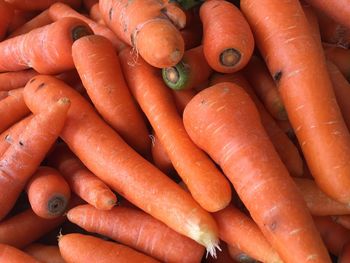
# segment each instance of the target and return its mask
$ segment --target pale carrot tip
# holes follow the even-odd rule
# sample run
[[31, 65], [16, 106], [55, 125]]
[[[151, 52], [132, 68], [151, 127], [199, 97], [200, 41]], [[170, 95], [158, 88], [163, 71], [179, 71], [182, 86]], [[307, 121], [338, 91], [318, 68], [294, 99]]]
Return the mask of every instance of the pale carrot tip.
[[71, 103], [69, 98], [65, 97], [61, 98], [58, 100], [59, 105], [60, 104], [70, 104]]
[[224, 50], [220, 55], [220, 63], [224, 66], [228, 67], [232, 67], [236, 65], [241, 59], [241, 54], [238, 50], [231, 48]]
[[62, 233], [62, 229], [61, 227], [57, 236], [58, 243], [60, 241], [63, 236]]

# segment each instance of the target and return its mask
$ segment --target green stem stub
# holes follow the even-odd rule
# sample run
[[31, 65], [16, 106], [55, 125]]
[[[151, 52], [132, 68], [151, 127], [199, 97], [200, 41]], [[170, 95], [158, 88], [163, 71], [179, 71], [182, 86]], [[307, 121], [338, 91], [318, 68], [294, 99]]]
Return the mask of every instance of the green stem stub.
[[186, 89], [187, 83], [188, 85], [189, 75], [189, 69], [187, 65], [182, 61], [175, 66], [162, 69], [162, 76], [165, 83], [168, 87], [174, 90], [181, 90]]

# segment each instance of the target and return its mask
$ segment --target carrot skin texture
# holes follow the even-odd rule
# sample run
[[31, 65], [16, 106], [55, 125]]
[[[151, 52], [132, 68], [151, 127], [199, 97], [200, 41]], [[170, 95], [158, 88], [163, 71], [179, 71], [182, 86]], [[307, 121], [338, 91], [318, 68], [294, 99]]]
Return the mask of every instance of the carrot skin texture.
[[83, 35], [92, 34], [92, 32], [88, 25], [82, 21], [75, 18], [64, 18], [59, 21], [31, 31], [25, 34], [12, 38], [6, 40], [0, 43], [0, 54], [2, 58], [0, 65], [0, 72], [9, 71], [15, 71], [27, 69], [31, 67], [41, 74], [55, 74], [74, 68], [73, 61], [71, 55], [71, 47], [74, 41], [75, 40]]
[[57, 2], [62, 2], [73, 7], [74, 8], [79, 8], [81, 5], [81, 0], [38, 0], [34, 1], [30, 0], [5, 0], [8, 2], [16, 8], [16, 9], [30, 11], [40, 10], [44, 10], [48, 8], [52, 5]]
[[37, 12], [35, 11], [25, 11], [16, 9], [15, 8], [14, 13], [7, 30], [9, 34], [27, 22], [37, 15]]
[[338, 262], [341, 263], [345, 263], [350, 262], [350, 242], [349, 242], [345, 244], [342, 249], [341, 253], [338, 258]]
[[342, 215], [334, 216], [332, 216], [332, 220], [338, 224], [341, 225], [347, 229], [349, 229], [350, 231], [350, 215], [346, 214]]
[[7, 32], [9, 26], [14, 15], [14, 9], [9, 4], [2, 0], [0, 2], [0, 15], [1, 19], [0, 26], [0, 40], [3, 40]]
[[[321, 47], [316, 40], [300, 5], [299, 1], [294, 0], [287, 3], [268, 1], [263, 3], [258, 1], [244, 0], [241, 3], [241, 8], [251, 26], [254, 33], [256, 42], [277, 85], [291, 122], [311, 172], [321, 190], [331, 197], [338, 201], [348, 204], [350, 203], [350, 194], [349, 190], [350, 184], [350, 135], [337, 104]], [[268, 16], [272, 19], [264, 20]]]
[[326, 56], [326, 58], [336, 65], [344, 76], [345, 76], [348, 81], [349, 81], [350, 77], [350, 62], [349, 64], [350, 57], [350, 53], [349, 49], [346, 49], [332, 45], [324, 45], [324, 52]]
[[36, 259], [24, 252], [18, 249], [8, 245], [4, 244], [0, 244], [0, 263], [9, 263], [7, 262], [16, 263], [24, 263], [22, 262], [31, 263], [40, 263], [40, 261], [36, 260]]
[[33, 243], [23, 249], [23, 251], [30, 255], [38, 260], [43, 263], [65, 263], [61, 255], [60, 254], [58, 246], [53, 246], [45, 245], [37, 243]]
[[[60, 135], [70, 148], [89, 169], [113, 189], [125, 197], [131, 202], [178, 232], [187, 236], [206, 246], [210, 251], [217, 243], [217, 227], [213, 218], [194, 201], [192, 197], [152, 165], [140, 156], [125, 143], [115, 131], [102, 121], [91, 106], [76, 92], [62, 82], [50, 76], [38, 76], [26, 85], [24, 93], [26, 103], [33, 112], [43, 111], [59, 97], [64, 95], [70, 99], [72, 103], [65, 126]], [[46, 83], [46, 89], [37, 89], [38, 85]], [[91, 149], [100, 149], [94, 152], [94, 156], [90, 154]], [[198, 230], [193, 231], [194, 227]]]
[[24, 87], [27, 82], [28, 81], [33, 77], [38, 74], [35, 70], [31, 69], [26, 70], [11, 72], [0, 73], [0, 90], [3, 91], [7, 91], [19, 88]]
[[[223, 171], [232, 183], [236, 191], [267, 239], [276, 250], [282, 259], [288, 262], [304, 262], [310, 257], [315, 258], [315, 262], [330, 262], [329, 256], [314, 225], [310, 214], [305, 203], [268, 137], [260, 121], [259, 114], [248, 94], [240, 87], [232, 83], [227, 82], [217, 84], [206, 89], [197, 94], [186, 107], [184, 113], [184, 121], [185, 127], [192, 140], [201, 148], [211, 156], [215, 162], [219, 164]], [[285, 243], [289, 244], [287, 249]]]
[[190, 100], [195, 96], [197, 92], [193, 89], [189, 89], [189, 90], [176, 91], [172, 91], [172, 93], [175, 103], [177, 109], [180, 115], [181, 116], [182, 116], [184, 109]]

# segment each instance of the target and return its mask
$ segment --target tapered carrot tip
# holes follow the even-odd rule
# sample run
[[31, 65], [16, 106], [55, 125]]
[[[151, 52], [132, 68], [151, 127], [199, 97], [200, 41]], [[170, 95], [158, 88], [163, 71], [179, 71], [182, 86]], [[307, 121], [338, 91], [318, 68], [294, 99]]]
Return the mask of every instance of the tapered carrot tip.
[[93, 35], [94, 34], [92, 30], [89, 28], [85, 26], [81, 25], [78, 26], [73, 28], [71, 32], [71, 34], [73, 41], [75, 41], [82, 37], [89, 35]]
[[185, 63], [181, 61], [175, 66], [162, 69], [162, 76], [164, 81], [169, 88], [176, 90], [182, 90], [184, 86], [185, 88], [187, 81], [188, 83], [188, 76], [189, 76], [188, 72], [188, 68]]
[[47, 206], [48, 212], [51, 216], [55, 217], [63, 214], [66, 209], [68, 202], [67, 198], [66, 198], [62, 195], [54, 195], [53, 197], [48, 200]]
[[241, 54], [238, 50], [231, 48], [224, 50], [220, 55], [220, 63], [224, 66], [228, 67], [232, 67], [239, 63], [241, 59]]

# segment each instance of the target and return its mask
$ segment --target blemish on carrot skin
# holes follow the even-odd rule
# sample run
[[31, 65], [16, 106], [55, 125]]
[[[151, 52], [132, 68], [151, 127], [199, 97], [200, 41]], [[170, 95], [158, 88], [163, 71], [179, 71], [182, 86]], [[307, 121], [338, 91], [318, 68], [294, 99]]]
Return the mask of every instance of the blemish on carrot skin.
[[275, 221], [274, 221], [270, 224], [269, 225], [270, 230], [274, 231], [275, 230], [277, 226], [277, 222]]
[[46, 85], [44, 82], [40, 84], [39, 84], [36, 90], [35, 89], [35, 93], [37, 91]]
[[24, 143], [21, 141], [19, 141], [19, 145], [22, 146], [24, 146]]
[[113, 8], [114, 7], [111, 7], [108, 13], [109, 15], [109, 20], [111, 21], [112, 20]]
[[278, 82], [281, 78], [282, 76], [282, 71], [277, 71], [279, 72], [276, 72], [273, 76], [274, 81]]
[[7, 134], [4, 139], [6, 139], [4, 140], [9, 142], [13, 140], [12, 139], [10, 135], [11, 134]]
[[313, 254], [309, 255], [306, 259], [306, 261], [313, 261], [318, 259], [318, 255], [316, 254]]
[[29, 82], [29, 83], [33, 83], [36, 79], [37, 78], [32, 78]]

